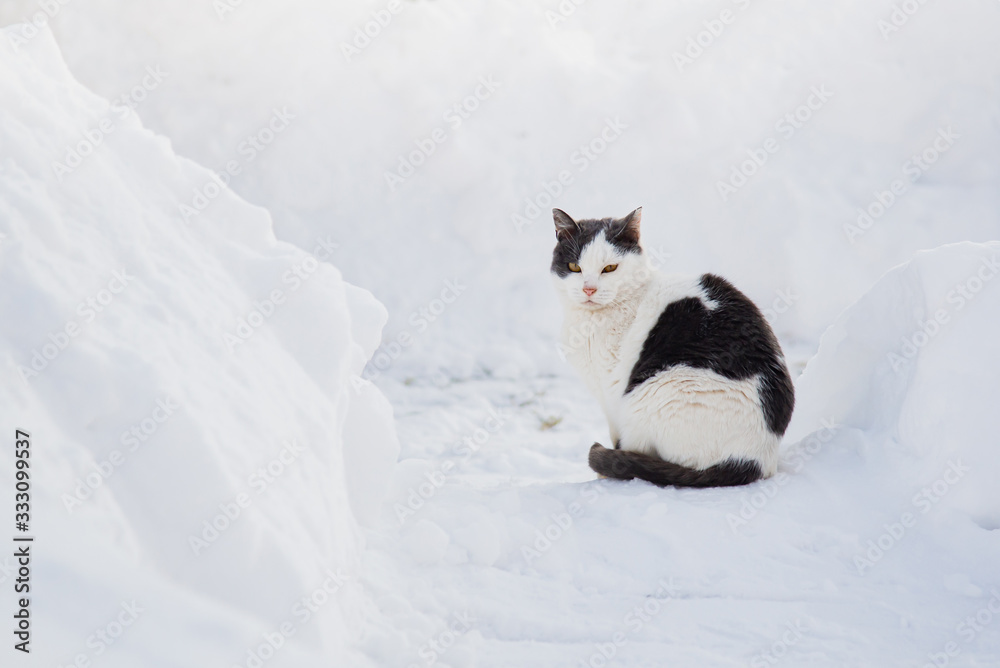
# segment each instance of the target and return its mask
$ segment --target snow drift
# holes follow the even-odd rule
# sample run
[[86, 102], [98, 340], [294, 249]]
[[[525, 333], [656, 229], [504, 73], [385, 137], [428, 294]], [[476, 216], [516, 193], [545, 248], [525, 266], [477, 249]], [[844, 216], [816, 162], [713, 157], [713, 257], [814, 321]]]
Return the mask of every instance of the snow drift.
[[959, 526], [995, 543], [997, 535], [974, 531], [977, 527], [991, 531], [1000, 528], [1000, 491], [994, 483], [1000, 476], [995, 436], [1000, 430], [996, 401], [1000, 393], [1000, 353], [995, 342], [1000, 319], [1000, 241], [986, 244], [960, 243], [918, 253], [914, 259], [888, 272], [860, 301], [848, 309], [823, 336], [819, 350], [797, 383], [800, 401], [787, 436], [791, 443], [829, 422], [860, 437], [855, 454], [875, 468], [891, 463], [880, 485], [883, 489], [897, 481], [934, 481], [951, 468], [961, 468], [961, 486], [927, 500], [955, 512]]
[[[48, 30], [15, 44], [20, 25], [0, 35], [0, 331], [0, 424], [31, 433], [33, 489], [35, 652], [32, 659], [60, 665], [103, 656], [101, 666], [242, 665], [281, 646], [268, 665], [325, 666], [352, 656], [369, 609], [356, 577], [363, 542], [357, 524], [378, 507], [397, 446], [390, 407], [376, 388], [356, 380], [380, 339], [387, 313], [369, 293], [344, 282], [322, 242], [310, 254], [275, 240], [268, 213], [241, 200], [207, 170], [174, 154], [168, 141], [142, 128], [126, 99], [104, 100], [73, 81]], [[13, 450], [3, 447], [0, 465], [13, 471]], [[195, 192], [212, 193], [212, 209], [200, 207]], [[10, 476], [3, 476], [1, 497], [12, 498]], [[153, 86], [159, 73], [150, 70], [143, 85]]]

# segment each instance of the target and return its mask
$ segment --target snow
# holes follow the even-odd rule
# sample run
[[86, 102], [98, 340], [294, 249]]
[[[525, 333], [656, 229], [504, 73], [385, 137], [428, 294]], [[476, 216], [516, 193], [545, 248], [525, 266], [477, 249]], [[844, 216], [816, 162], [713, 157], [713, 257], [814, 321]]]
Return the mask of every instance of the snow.
[[[0, 390], [3, 424], [32, 434], [34, 489], [36, 665], [96, 660], [105, 665], [179, 665], [194, 651], [203, 662], [231, 663], [286, 619], [297, 599], [324, 585], [330, 571], [338, 577], [311, 623], [295, 629], [300, 642], [284, 657], [296, 665], [324, 665], [326, 655], [353, 654], [350, 644], [368, 602], [358, 583], [363, 538], [350, 508], [378, 507], [385, 485], [347, 485], [349, 466], [373, 480], [388, 476], [398, 448], [389, 404], [373, 385], [356, 392], [351, 384], [377, 345], [386, 313], [369, 293], [345, 283], [335, 268], [272, 236], [270, 216], [226, 190], [196, 223], [185, 224], [176, 208], [192, 185], [210, 180], [209, 171], [175, 155], [164, 139], [143, 128], [133, 113], [119, 118], [109, 105], [72, 79], [49, 32], [16, 50], [9, 42], [10, 28], [0, 40], [2, 116], [4, 153], [0, 183], [0, 270], [3, 286], [0, 350], [6, 381]], [[99, 148], [68, 175], [52, 168], [67, 146], [108, 126]], [[115, 621], [122, 604], [131, 628], [109, 652], [106, 637], [92, 635]], [[381, 422], [364, 439], [373, 456], [355, 465], [358, 422]], [[3, 449], [3, 469], [13, 471], [13, 451]], [[5, 498], [12, 498], [13, 480], [5, 477]], [[12, 583], [7, 555], [4, 579]]]
[[[54, 6], [50, 32], [14, 24], [0, 41], [0, 271], [3, 275], [0, 357], [7, 369], [0, 409], [6, 429], [30, 427], [38, 449], [37, 512], [38, 660], [67, 666], [124, 603], [139, 600], [147, 612], [94, 665], [251, 665], [249, 654], [288, 619], [296, 633], [264, 665], [494, 666], [993, 665], [1000, 663], [999, 497], [996, 480], [997, 282], [1000, 135], [995, 2], [924, 3], [910, 16], [891, 0], [776, 5], [744, 0], [704, 3], [408, 2], [73, 2], [40, 5], [19, 0], [0, 4], [0, 26]], [[745, 489], [692, 491], [595, 480], [585, 461], [590, 443], [608, 439], [600, 413], [555, 348], [560, 315], [546, 275], [553, 238], [547, 210], [556, 205], [575, 215], [620, 215], [642, 205], [646, 248], [669, 271], [725, 274], [763, 307], [798, 373], [797, 405], [778, 477]], [[181, 405], [81, 506], [69, 514], [60, 497], [117, 448], [121, 432], [151, 416], [159, 400]], [[22, 383], [16, 371], [122, 269], [136, 277], [38, 377]], [[254, 502], [202, 556], [194, 559], [186, 538], [244, 490]], [[60, 180], [51, 167], [105, 118], [114, 124], [92, 155]], [[259, 497], [249, 478], [291, 443], [307, 447]], [[294, 602], [341, 578], [334, 600], [301, 624]], [[374, 19], [377, 34], [348, 59], [342, 50]], [[241, 345], [222, 337], [274, 309]]]

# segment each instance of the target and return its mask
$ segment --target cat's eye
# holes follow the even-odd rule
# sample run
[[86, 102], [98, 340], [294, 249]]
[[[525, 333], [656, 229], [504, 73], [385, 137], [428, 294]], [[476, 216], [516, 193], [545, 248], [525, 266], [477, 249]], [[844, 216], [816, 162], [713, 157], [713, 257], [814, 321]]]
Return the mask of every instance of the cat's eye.
[[572, 272], [577, 273], [581, 272], [581, 269], [579, 265], [575, 263], [571, 262], [568, 265], [569, 270]]
[[604, 268], [602, 273], [609, 273], [614, 272], [618, 267], [617, 263], [613, 265], [609, 265]]

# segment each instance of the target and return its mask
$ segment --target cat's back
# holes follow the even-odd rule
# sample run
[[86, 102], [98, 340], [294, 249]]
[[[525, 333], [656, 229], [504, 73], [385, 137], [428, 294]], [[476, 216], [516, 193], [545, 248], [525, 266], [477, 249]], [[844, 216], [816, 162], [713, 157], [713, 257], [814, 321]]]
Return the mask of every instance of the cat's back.
[[776, 433], [783, 433], [790, 419], [794, 401], [792, 385], [778, 341], [763, 315], [753, 302], [726, 279], [711, 273], [695, 277], [670, 275], [657, 276], [646, 291], [626, 347], [632, 349], [623, 357], [631, 360], [622, 371], [627, 377], [624, 393], [628, 394], [644, 383], [673, 368], [682, 366], [706, 371], [732, 381], [758, 380], [761, 403], [766, 415], [769, 428]]

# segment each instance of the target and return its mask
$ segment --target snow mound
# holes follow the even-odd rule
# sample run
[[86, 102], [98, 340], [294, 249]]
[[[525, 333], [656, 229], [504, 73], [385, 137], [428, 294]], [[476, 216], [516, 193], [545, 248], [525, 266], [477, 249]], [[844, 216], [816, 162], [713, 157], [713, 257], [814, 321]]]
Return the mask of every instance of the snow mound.
[[996, 399], [1000, 392], [1000, 357], [996, 345], [996, 332], [1000, 319], [1000, 241], [980, 244], [965, 242], [918, 253], [913, 260], [888, 272], [866, 295], [844, 313], [822, 338], [819, 349], [798, 382], [799, 404], [787, 436], [788, 443], [801, 438], [828, 421], [865, 436], [867, 442], [880, 444], [860, 450], [866, 458], [880, 458], [892, 453], [913, 480], [937, 478], [956, 461], [972, 468], [963, 472], [961, 485], [941, 503], [959, 510], [985, 529], [1000, 529], [1000, 493], [995, 484], [1000, 472], [995, 440], [982, 435], [1000, 433], [1000, 415], [996, 410]]
[[[274, 238], [269, 213], [240, 199], [207, 170], [174, 154], [168, 141], [143, 128], [126, 104], [97, 97], [72, 79], [47, 28], [19, 46], [10, 40], [17, 26], [0, 33], [0, 275], [0, 365], [0, 420], [12, 440], [15, 428], [31, 433], [33, 492], [35, 659], [65, 665], [102, 656], [102, 666], [244, 665], [275, 653], [267, 665], [318, 666], [353, 656], [352, 665], [366, 665], [352, 647], [370, 609], [357, 577], [363, 540], [357, 522], [370, 520], [381, 501], [398, 446], [389, 404], [375, 387], [355, 380], [380, 341], [387, 312], [369, 293], [344, 282], [321, 239], [311, 255]], [[13, 448], [2, 448], [0, 467], [13, 471]], [[12, 499], [11, 476], [3, 476], [1, 497]], [[199, 205], [198, 192], [214, 198], [210, 211]], [[0, 578], [10, 577], [8, 556]]]

